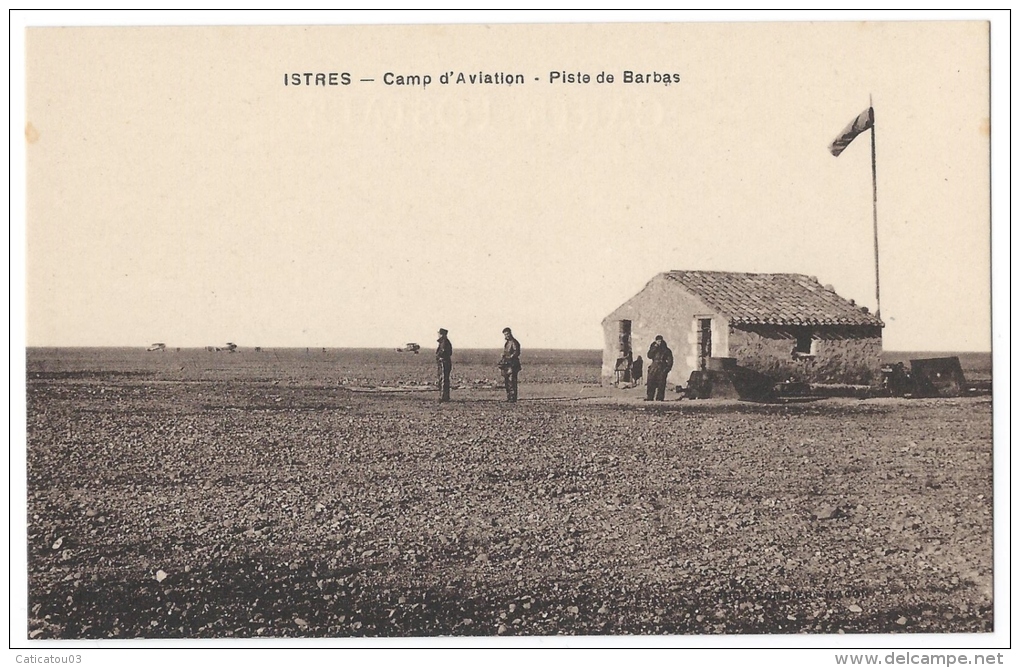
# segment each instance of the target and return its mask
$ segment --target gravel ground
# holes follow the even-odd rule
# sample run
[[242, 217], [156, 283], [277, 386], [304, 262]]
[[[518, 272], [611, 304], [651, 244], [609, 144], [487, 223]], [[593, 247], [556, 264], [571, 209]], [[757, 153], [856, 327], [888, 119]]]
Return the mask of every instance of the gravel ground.
[[504, 404], [494, 384], [477, 379], [454, 389], [454, 403], [437, 405], [434, 391], [396, 391], [253, 374], [250, 380], [217, 380], [215, 374], [31, 371], [28, 388], [28, 635], [32, 638], [163, 638], [465, 635], [974, 632], [992, 631], [992, 492], [991, 399], [822, 401], [785, 405], [679, 400], [647, 405], [633, 392], [610, 391], [578, 383], [522, 384], [519, 404]]

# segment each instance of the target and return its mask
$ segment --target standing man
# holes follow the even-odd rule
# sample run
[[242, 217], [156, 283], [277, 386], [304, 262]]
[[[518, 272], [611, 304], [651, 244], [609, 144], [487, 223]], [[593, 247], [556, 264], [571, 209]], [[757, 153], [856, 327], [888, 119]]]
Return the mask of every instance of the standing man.
[[448, 330], [441, 328], [438, 331], [439, 336], [436, 354], [438, 378], [438, 385], [441, 393], [439, 401], [441, 403], [450, 401], [450, 378], [452, 367], [452, 345], [447, 336]]
[[662, 336], [658, 334], [646, 354], [650, 361], [647, 378], [647, 388], [646, 401], [664, 401], [667, 376], [673, 365], [673, 355]]
[[516, 402], [518, 393], [518, 374], [521, 368], [520, 359], [521, 348], [519, 342], [513, 337], [511, 329], [507, 327], [502, 330], [505, 340], [503, 353], [498, 366], [502, 372], [508, 402]]

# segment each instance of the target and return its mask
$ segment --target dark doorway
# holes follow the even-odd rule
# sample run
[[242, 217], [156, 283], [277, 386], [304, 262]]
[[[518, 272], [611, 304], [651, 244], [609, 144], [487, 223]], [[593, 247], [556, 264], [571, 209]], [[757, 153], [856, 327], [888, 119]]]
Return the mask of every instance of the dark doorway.
[[633, 361], [631, 335], [631, 320], [619, 320], [619, 337], [618, 342], [619, 352], [615, 368], [617, 384], [624, 383], [629, 383], [631, 380], [631, 368]]
[[619, 349], [620, 357], [630, 356], [632, 354], [631, 339], [631, 330], [632, 320], [619, 320]]
[[699, 362], [699, 369], [704, 370], [707, 368], [708, 360], [712, 355], [712, 334], [711, 330], [712, 318], [699, 319], [698, 338]]

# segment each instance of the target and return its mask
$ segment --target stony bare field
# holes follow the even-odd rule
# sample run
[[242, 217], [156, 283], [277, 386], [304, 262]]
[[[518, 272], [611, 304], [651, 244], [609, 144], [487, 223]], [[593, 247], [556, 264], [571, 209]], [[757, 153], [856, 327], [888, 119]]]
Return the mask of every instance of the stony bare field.
[[320, 350], [242, 352], [34, 349], [28, 352], [28, 636], [32, 638], [178, 638], [462, 635], [979, 632], [992, 630], [992, 399], [837, 399], [784, 405], [678, 400], [646, 405], [637, 390], [600, 389], [598, 351], [525, 351], [519, 404], [503, 404], [494, 366], [499, 351], [457, 351], [452, 404], [435, 404], [432, 356], [386, 351]]

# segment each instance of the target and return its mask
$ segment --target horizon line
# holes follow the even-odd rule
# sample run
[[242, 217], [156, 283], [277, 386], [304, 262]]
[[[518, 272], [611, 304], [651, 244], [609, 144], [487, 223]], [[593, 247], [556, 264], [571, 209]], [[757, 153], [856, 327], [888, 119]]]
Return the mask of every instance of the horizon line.
[[[253, 351], [257, 348], [263, 350], [309, 350], [313, 349], [332, 350], [382, 350], [397, 351], [396, 346], [324, 346], [316, 345], [304, 346], [282, 345], [272, 345], [268, 346], [237, 346], [235, 351]], [[142, 345], [136, 344], [106, 344], [102, 345], [26, 345], [24, 349], [133, 349], [144, 350], [153, 344]], [[974, 350], [970, 349], [931, 348], [919, 349], [882, 349], [883, 353], [917, 352], [932, 353], [972, 353], [993, 354], [991, 349]], [[596, 351], [602, 352], [603, 348], [542, 346], [534, 346], [527, 349], [532, 350]], [[210, 348], [225, 348], [225, 345], [192, 345], [172, 346], [167, 343], [165, 351], [188, 350], [206, 350]], [[463, 346], [457, 349], [462, 351], [473, 350], [499, 350], [502, 346], [482, 347]], [[423, 346], [422, 350], [428, 349]]]

